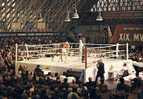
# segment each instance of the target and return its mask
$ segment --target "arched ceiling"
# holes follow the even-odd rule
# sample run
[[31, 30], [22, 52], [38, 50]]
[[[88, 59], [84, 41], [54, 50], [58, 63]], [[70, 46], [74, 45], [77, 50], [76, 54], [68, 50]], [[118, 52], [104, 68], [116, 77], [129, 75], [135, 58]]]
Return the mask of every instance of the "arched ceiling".
[[48, 30], [46, 31], [61, 31], [65, 28], [67, 24], [65, 24], [64, 20], [66, 16], [67, 10], [68, 9], [70, 10], [70, 14], [71, 16], [74, 12], [74, 6], [76, 3], [79, 14], [80, 13], [85, 12], [89, 12], [95, 3], [95, 11], [98, 11], [99, 9], [104, 12], [117, 12], [122, 11], [120, 12], [131, 11], [143, 11], [143, 0], [0, 0], [0, 23], [1, 21], [0, 27], [1, 29], [3, 25], [3, 28], [7, 31], [12, 31], [11, 26], [12, 23], [16, 21], [22, 22], [21, 23], [24, 28], [25, 23], [28, 21], [33, 22], [34, 25], [41, 16], [46, 23], [48, 27]]

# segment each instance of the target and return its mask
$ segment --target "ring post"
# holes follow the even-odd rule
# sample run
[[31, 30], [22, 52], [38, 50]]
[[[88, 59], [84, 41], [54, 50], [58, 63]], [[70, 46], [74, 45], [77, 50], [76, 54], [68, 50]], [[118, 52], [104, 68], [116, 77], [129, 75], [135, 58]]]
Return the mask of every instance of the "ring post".
[[127, 42], [126, 44], [126, 58], [128, 61], [129, 55], [129, 50], [128, 46], [129, 46]]
[[15, 47], [15, 71], [17, 72], [16, 68], [17, 70], [17, 64], [18, 56], [17, 58], [18, 53], [17, 55], [18, 51], [18, 44], [16, 42]]
[[87, 67], [87, 47], [83, 48], [86, 50], [84, 50], [85, 56], [85, 60], [84, 58], [85, 64], [85, 70]]
[[26, 44], [25, 43], [26, 51], [26, 59], [30, 58], [29, 57], [28, 45]]
[[117, 43], [116, 46], [116, 58], [120, 57], [119, 56], [119, 43]]
[[87, 55], [88, 57], [87, 52], [87, 47], [85, 47], [84, 50], [84, 60], [85, 64], [84, 77], [84, 83], [86, 80], [86, 76], [87, 64]]

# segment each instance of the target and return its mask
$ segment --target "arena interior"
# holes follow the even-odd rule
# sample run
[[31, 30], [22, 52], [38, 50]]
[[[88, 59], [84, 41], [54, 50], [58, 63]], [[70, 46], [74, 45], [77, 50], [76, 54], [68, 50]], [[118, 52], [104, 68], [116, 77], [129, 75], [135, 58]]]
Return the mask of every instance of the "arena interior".
[[143, 99], [143, 0], [0, 0], [0, 99]]

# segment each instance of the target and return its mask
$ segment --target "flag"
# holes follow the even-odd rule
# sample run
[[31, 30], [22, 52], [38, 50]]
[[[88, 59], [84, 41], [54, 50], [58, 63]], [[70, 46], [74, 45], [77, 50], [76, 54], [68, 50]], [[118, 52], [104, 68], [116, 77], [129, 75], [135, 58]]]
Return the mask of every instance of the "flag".
[[112, 33], [109, 25], [107, 26], [108, 36], [109, 38], [112, 37]]
[[108, 38], [108, 42], [111, 43], [112, 39], [112, 34], [109, 24], [107, 27]]

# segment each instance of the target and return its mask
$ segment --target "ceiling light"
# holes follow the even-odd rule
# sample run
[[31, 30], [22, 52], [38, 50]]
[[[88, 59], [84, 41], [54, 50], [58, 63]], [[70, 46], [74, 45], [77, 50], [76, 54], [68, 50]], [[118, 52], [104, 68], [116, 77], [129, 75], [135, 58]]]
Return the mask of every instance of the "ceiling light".
[[96, 21], [103, 21], [103, 16], [102, 18], [101, 12], [98, 12], [98, 17], [97, 15]]
[[79, 17], [79, 15], [76, 8], [75, 11], [75, 12], [72, 18], [74, 19], [78, 19]]
[[67, 15], [64, 21], [66, 22], [70, 22], [71, 21], [70, 17], [70, 13], [67, 9]]

